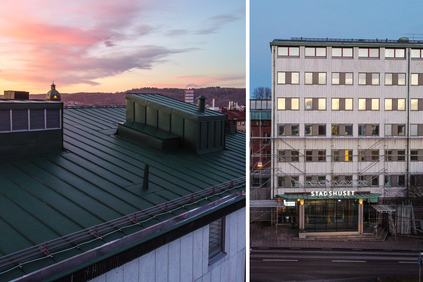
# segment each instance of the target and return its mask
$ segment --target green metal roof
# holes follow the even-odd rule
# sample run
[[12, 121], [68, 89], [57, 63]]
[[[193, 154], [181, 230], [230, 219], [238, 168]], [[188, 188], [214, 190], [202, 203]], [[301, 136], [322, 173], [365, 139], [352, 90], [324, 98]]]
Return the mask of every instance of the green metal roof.
[[366, 200], [372, 203], [378, 203], [378, 200], [381, 195], [382, 194], [366, 193], [361, 194], [357, 193], [354, 193], [354, 195], [330, 196], [324, 196], [319, 194], [318, 196], [313, 196], [310, 194], [281, 194], [276, 196], [276, 197], [281, 198], [288, 201], [297, 201], [298, 199], [311, 200], [321, 200], [342, 199], [361, 199]]
[[[182, 213], [207, 204], [230, 194], [234, 190], [245, 190], [245, 134], [241, 133], [226, 136], [226, 150], [211, 154], [199, 155], [185, 151], [174, 151], [169, 153], [153, 150], [130, 142], [114, 134], [119, 122], [125, 122], [125, 108], [82, 108], [64, 110], [64, 152], [0, 160], [0, 281], [13, 279], [63, 260], [165, 220]], [[141, 217], [142, 211], [160, 211], [157, 216], [151, 216], [140, 224], [110, 232], [109, 236], [96, 236], [97, 232], [101, 235], [101, 228], [108, 222], [117, 220], [121, 221], [134, 216]], [[62, 249], [70, 248], [66, 251], [56, 253], [51, 257], [54, 242], [72, 233], [91, 238], [77, 244], [60, 245]], [[142, 189], [145, 164], [149, 164], [149, 189]], [[179, 204], [175, 211], [169, 208], [183, 202], [190, 204]], [[10, 265], [12, 256], [15, 263]], [[45, 247], [43, 242], [50, 242]]]
[[149, 104], [151, 106], [157, 109], [163, 110], [165, 112], [169, 111], [174, 112], [178, 112], [179, 116], [192, 119], [197, 120], [212, 118], [217, 118], [221, 119], [226, 120], [226, 115], [222, 113], [215, 111], [207, 109], [203, 112], [198, 112], [198, 106], [178, 100], [165, 96], [158, 94], [128, 93], [125, 95], [126, 99], [133, 100], [140, 104], [145, 105]]
[[257, 111], [251, 110], [250, 113], [250, 120], [271, 120], [271, 111], [269, 110], [255, 110]]

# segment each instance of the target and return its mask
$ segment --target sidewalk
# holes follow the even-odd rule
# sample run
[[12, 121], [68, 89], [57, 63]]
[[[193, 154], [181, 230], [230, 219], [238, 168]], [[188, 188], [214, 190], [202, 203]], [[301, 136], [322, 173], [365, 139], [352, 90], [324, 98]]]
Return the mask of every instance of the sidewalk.
[[278, 225], [277, 234], [275, 226], [261, 226], [255, 222], [250, 225], [250, 248], [299, 248], [350, 249], [376, 250], [415, 251], [423, 251], [423, 237], [419, 237], [399, 235], [395, 238], [394, 236], [388, 235], [386, 241], [366, 241], [357, 239], [339, 238], [332, 240], [327, 238], [323, 239], [314, 238], [300, 239], [298, 237], [298, 229], [291, 229], [289, 225], [279, 226]]

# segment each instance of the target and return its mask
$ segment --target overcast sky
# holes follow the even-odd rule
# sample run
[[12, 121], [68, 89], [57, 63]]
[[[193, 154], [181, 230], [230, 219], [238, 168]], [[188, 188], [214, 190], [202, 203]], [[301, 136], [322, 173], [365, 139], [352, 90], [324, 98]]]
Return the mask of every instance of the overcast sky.
[[47, 0], [2, 0], [0, 6], [0, 90], [26, 90], [32, 94], [47, 93], [53, 79], [59, 92], [65, 93], [85, 91], [90, 92], [116, 92], [141, 87], [205, 87], [210, 86], [245, 87], [245, 0], [208, 0], [204, 1], [190, 0], [75, 0], [69, 1]]
[[271, 56], [269, 43], [275, 39], [289, 39], [293, 37], [321, 38], [368, 39], [384, 38], [395, 39], [406, 36], [412, 39], [414, 33], [414, 39], [423, 39], [423, 0], [356, 0], [352, 1], [332, 0], [289, 0], [250, 0], [250, 92], [259, 87], [271, 87]]

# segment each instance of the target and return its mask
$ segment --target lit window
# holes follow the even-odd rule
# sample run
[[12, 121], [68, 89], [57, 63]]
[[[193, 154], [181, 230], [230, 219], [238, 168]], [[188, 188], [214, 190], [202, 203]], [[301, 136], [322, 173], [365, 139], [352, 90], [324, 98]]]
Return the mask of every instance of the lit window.
[[359, 110], [366, 110], [366, 99], [362, 98], [357, 99], [359, 100]]
[[312, 98], [305, 98], [305, 110], [312, 110], [312, 106], [313, 100]]
[[387, 111], [391, 111], [392, 109], [392, 99], [385, 99], [385, 110]]
[[332, 131], [331, 129], [332, 133], [332, 136], [338, 136], [339, 134], [339, 125], [335, 124], [332, 124]]
[[349, 72], [333, 72], [332, 75], [332, 84], [335, 85], [352, 85], [353, 83], [353, 73]]
[[225, 250], [225, 233], [224, 235], [225, 227], [225, 218], [221, 218], [209, 224], [209, 264], [210, 264], [218, 260], [224, 256], [221, 255], [225, 255], [224, 248]]
[[423, 85], [423, 73], [412, 73], [411, 76], [411, 84], [412, 86]]
[[418, 111], [418, 105], [419, 99], [411, 99], [410, 104], [410, 110], [413, 111]]
[[292, 98], [291, 101], [291, 110], [299, 110], [299, 98]]
[[324, 98], [319, 98], [318, 101], [318, 110], [326, 110], [326, 99]]
[[325, 85], [326, 83], [326, 73], [324, 72], [305, 72], [305, 84], [307, 85], [316, 84], [321, 85]]
[[371, 84], [374, 85], [379, 85], [379, 73], [372, 73], [372, 79]]
[[285, 98], [278, 98], [278, 110], [284, 110], [286, 109], [286, 105]]
[[339, 98], [332, 98], [332, 110], [339, 110]]
[[371, 99], [372, 103], [372, 105], [371, 103], [372, 107], [371, 110], [374, 111], [378, 111], [379, 109], [379, 99]]
[[405, 111], [405, 107], [406, 103], [405, 99], [397, 99], [398, 105], [398, 110], [401, 111]]
[[290, 84], [299, 84], [299, 72], [278, 72], [277, 75], [277, 80], [279, 85]]
[[406, 85], [405, 78], [405, 73], [385, 73], [385, 85], [390, 86], [395, 85], [404, 86]]
[[359, 73], [359, 85], [366, 85], [366, 81], [367, 81], [366, 77], [366, 73]]
[[351, 98], [346, 98], [345, 101], [345, 110], [348, 110], [349, 111], [353, 110], [353, 99]]

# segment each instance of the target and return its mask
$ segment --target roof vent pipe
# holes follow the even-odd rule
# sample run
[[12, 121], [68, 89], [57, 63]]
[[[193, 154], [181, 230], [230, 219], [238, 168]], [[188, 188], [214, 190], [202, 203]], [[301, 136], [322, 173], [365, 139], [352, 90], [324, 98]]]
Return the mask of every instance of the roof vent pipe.
[[143, 184], [142, 189], [148, 189], [149, 177], [149, 165], [147, 164], [145, 164], [144, 171]]
[[203, 96], [201, 96], [197, 98], [198, 100], [198, 111], [200, 112], [204, 112], [205, 110], [205, 101], [207, 98], [202, 95]]

